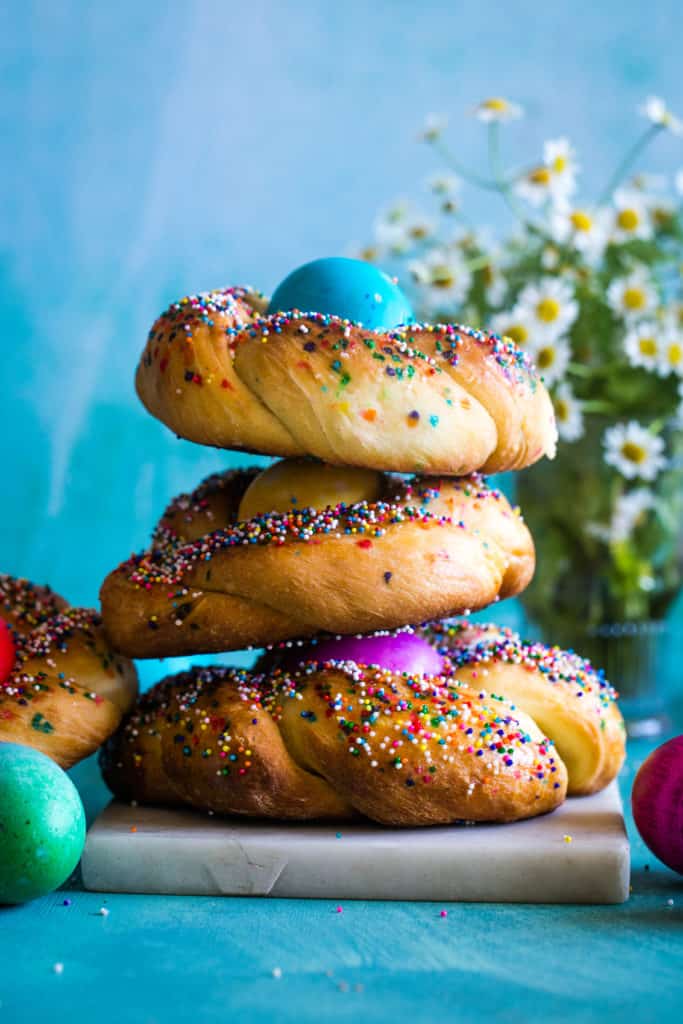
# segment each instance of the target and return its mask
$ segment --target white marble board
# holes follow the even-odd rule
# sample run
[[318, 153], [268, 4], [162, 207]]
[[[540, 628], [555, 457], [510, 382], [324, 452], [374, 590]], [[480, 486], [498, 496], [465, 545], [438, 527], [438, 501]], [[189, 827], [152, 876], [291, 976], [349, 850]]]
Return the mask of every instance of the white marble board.
[[629, 897], [629, 851], [618, 788], [615, 783], [592, 798], [571, 798], [553, 814], [514, 824], [440, 827], [408, 830], [387, 829], [367, 823], [308, 825], [208, 817], [196, 812], [132, 806], [112, 801], [90, 829], [82, 861], [84, 886], [95, 891], [136, 893], [416, 900], [554, 903], [620, 903]]

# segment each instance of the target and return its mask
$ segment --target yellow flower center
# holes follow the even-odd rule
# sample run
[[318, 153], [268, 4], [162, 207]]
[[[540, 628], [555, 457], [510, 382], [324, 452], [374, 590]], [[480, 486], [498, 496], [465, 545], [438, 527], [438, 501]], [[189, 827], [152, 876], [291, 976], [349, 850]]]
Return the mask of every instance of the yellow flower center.
[[556, 418], [561, 422], [566, 422], [569, 418], [569, 405], [565, 399], [555, 399], [555, 406]]
[[379, 252], [377, 248], [372, 246], [364, 247], [360, 252], [360, 256], [361, 260], [372, 263], [376, 261], [379, 256]]
[[451, 269], [445, 265], [438, 265], [433, 268], [431, 274], [431, 283], [434, 287], [445, 290], [451, 288], [455, 283], [456, 278]]
[[568, 163], [567, 157], [564, 155], [557, 155], [552, 164], [552, 168], [555, 174], [560, 174], [566, 170]]
[[513, 324], [506, 328], [505, 335], [520, 346], [524, 344], [528, 338], [528, 330], [522, 324]]
[[537, 304], [536, 309], [537, 316], [542, 322], [549, 323], [555, 321], [559, 315], [561, 308], [559, 303], [554, 299], [549, 297], [545, 297]]
[[683, 348], [680, 343], [675, 342], [670, 344], [667, 351], [668, 359], [669, 363], [673, 366], [679, 365], [683, 359]]
[[621, 453], [627, 460], [636, 464], [640, 464], [645, 461], [647, 454], [646, 450], [642, 446], [630, 441], [626, 441], [621, 448]]
[[570, 215], [570, 220], [573, 227], [576, 231], [586, 232], [590, 231], [593, 225], [593, 220], [584, 210], [575, 210]]
[[657, 344], [655, 338], [651, 337], [640, 337], [638, 343], [640, 353], [645, 356], [652, 357], [657, 354]]
[[409, 233], [414, 240], [421, 240], [427, 237], [429, 233], [429, 229], [426, 225], [417, 223], [411, 227]]
[[483, 101], [481, 105], [484, 109], [490, 110], [499, 113], [503, 113], [508, 110], [509, 104], [506, 99], [499, 97], [493, 97]]
[[551, 178], [550, 171], [545, 167], [539, 167], [532, 170], [528, 175], [528, 179], [532, 184], [546, 186], [549, 184]]
[[632, 286], [625, 289], [623, 296], [623, 305], [630, 310], [636, 310], [644, 308], [646, 304], [646, 297], [644, 291], [640, 288]]
[[556, 359], [556, 352], [554, 348], [550, 346], [547, 346], [539, 349], [536, 360], [537, 364], [539, 370], [545, 370], [552, 366]]
[[620, 228], [625, 231], [635, 231], [640, 222], [640, 219], [637, 211], [633, 209], [621, 209], [617, 216], [617, 223]]

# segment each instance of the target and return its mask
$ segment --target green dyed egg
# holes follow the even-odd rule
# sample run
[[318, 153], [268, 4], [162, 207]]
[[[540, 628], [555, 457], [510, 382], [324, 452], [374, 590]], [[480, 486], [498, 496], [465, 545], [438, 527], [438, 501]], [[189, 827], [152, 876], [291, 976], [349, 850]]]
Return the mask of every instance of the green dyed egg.
[[69, 876], [79, 861], [85, 841], [85, 815], [78, 792], [68, 776], [46, 755], [27, 746], [0, 742], [0, 904], [17, 904], [44, 895], [61, 885]]

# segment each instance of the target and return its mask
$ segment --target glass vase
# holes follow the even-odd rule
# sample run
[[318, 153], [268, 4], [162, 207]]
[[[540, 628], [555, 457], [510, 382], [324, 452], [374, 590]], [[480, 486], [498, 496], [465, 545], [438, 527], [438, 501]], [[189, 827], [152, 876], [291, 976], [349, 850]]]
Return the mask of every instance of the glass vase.
[[[676, 616], [669, 614], [683, 579], [683, 476], [679, 432], [667, 438], [667, 448], [673, 454], [666, 469], [651, 483], [625, 480], [606, 466], [602, 441], [610, 420], [591, 416], [584, 437], [571, 444], [562, 444], [555, 461], [544, 460], [515, 477], [516, 498], [536, 543], [536, 577], [521, 598], [532, 635], [550, 644], [573, 649], [603, 670], [618, 691], [631, 734], [654, 734], [664, 722], [667, 704], [675, 689], [680, 635]], [[618, 518], [619, 501], [637, 488], [646, 498], [645, 506], [631, 523]]]

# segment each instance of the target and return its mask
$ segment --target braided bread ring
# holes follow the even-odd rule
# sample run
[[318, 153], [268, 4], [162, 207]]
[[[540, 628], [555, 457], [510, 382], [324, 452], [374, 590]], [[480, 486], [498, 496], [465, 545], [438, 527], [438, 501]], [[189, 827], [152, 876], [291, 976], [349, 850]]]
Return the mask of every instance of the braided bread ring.
[[355, 811], [385, 825], [402, 826], [444, 825], [458, 820], [511, 821], [547, 812], [562, 803], [566, 789], [566, 768], [530, 718], [503, 700], [464, 687], [444, 685], [442, 677], [414, 677], [350, 663], [327, 663], [290, 675], [255, 676], [242, 670], [198, 668], [163, 681], [142, 697], [135, 711], [103, 750], [101, 762], [105, 779], [117, 797], [145, 802], [182, 803], [223, 814], [254, 815], [299, 820], [348, 817]]
[[135, 377], [138, 394], [148, 411], [181, 436], [202, 444], [280, 455], [312, 455], [331, 463], [407, 473], [465, 475], [478, 470], [494, 472], [525, 467], [555, 451], [556, 431], [551, 401], [533, 366], [511, 340], [457, 325], [412, 325], [391, 331], [372, 331], [337, 317], [314, 313], [263, 314], [266, 299], [241, 287], [190, 296], [171, 306], [153, 325]]
[[112, 653], [97, 613], [89, 609], [70, 608], [65, 600], [46, 587], [37, 587], [25, 580], [0, 574], [0, 616], [11, 626], [16, 650], [15, 666], [9, 677], [0, 683], [0, 741], [24, 744], [40, 750], [65, 768], [92, 754], [117, 727], [123, 714], [134, 704], [137, 693], [137, 673], [128, 659]]
[[616, 693], [605, 679], [603, 673], [575, 654], [538, 643], [524, 643], [512, 630], [489, 624], [456, 622], [430, 624], [421, 631], [422, 635], [451, 660], [458, 680], [466, 685], [481, 686], [510, 700], [530, 714], [542, 731], [552, 738], [568, 770], [570, 795], [586, 795], [599, 791], [618, 775], [625, 757], [625, 726], [616, 702]]
[[500, 492], [490, 489], [480, 477], [406, 482], [379, 475], [380, 500], [315, 510], [257, 516], [245, 522], [235, 522], [237, 508], [256, 471], [232, 472], [210, 477], [192, 495], [183, 495], [170, 505], [155, 533], [151, 549], [122, 565], [105, 579], [101, 591], [103, 618], [116, 648], [133, 657], [166, 656], [238, 649], [321, 632], [350, 633], [389, 628], [485, 606], [496, 599], [518, 593], [528, 584], [534, 569], [533, 543], [525, 524]]

